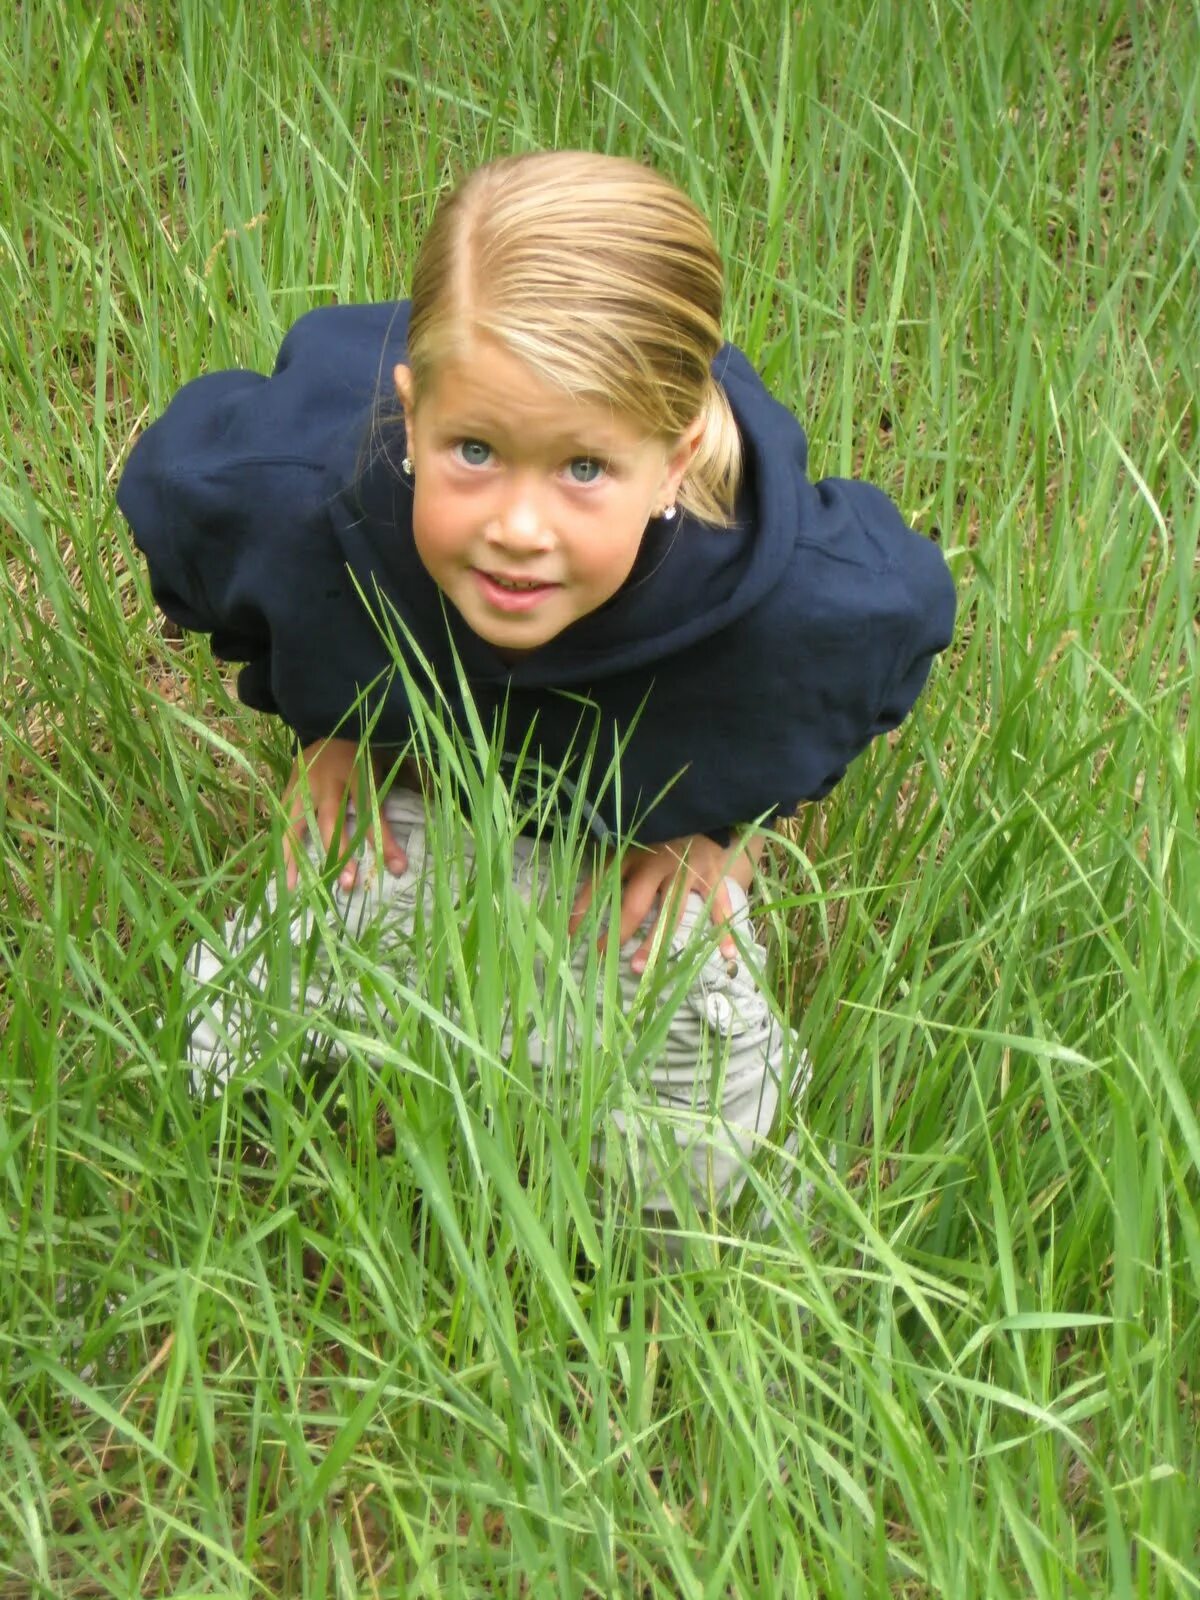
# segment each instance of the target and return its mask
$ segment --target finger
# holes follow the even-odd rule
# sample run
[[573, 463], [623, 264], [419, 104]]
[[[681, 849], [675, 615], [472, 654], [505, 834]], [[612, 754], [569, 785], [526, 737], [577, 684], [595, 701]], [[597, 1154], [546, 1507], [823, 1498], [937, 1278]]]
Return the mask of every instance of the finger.
[[569, 935], [573, 935], [581, 924], [593, 902], [597, 886], [611, 863], [611, 855], [603, 858], [593, 859], [591, 866], [591, 873], [576, 894], [568, 924]]
[[298, 881], [298, 858], [301, 829], [304, 825], [302, 816], [298, 818], [289, 811], [285, 824], [283, 839], [283, 856], [286, 884], [289, 891], [294, 890]]
[[654, 921], [641, 944], [631, 958], [631, 968], [637, 974], [641, 974], [649, 964], [657, 947], [659, 951], [670, 946], [682, 912], [676, 911], [668, 904]]
[[573, 936], [585, 917], [594, 897], [594, 881], [589, 879], [577, 893], [568, 922], [568, 933]]
[[[369, 834], [373, 850], [382, 857], [388, 871], [396, 877], [407, 871], [408, 861], [406, 853], [396, 837], [383, 804], [384, 798], [390, 787], [395, 768], [388, 765], [381, 753], [372, 752], [368, 777], [370, 829]], [[358, 808], [359, 785], [356, 776], [352, 774], [348, 788], [360, 817], [368, 811], [367, 807]]]
[[638, 931], [651, 914], [657, 902], [664, 906], [669, 893], [669, 883], [661, 884], [650, 881], [643, 882], [639, 880], [623, 894], [620, 907], [618, 926], [618, 942], [622, 948]]
[[295, 780], [296, 773], [284, 794], [289, 803], [283, 843], [285, 878], [288, 890], [292, 891], [296, 888], [299, 876], [299, 858], [303, 842], [308, 830], [308, 819], [305, 805], [306, 793]]
[[631, 966], [638, 974], [646, 968], [654, 946], [661, 941], [669, 943], [681, 915], [686, 896], [687, 879], [682, 880], [669, 878], [664, 882], [656, 883], [650, 879], [645, 889], [638, 883], [634, 892], [623, 898], [620, 929], [622, 947], [642, 927], [657, 900], [660, 908], [643, 941], [631, 958]]
[[601, 940], [601, 948], [605, 947], [610, 933], [615, 929], [618, 947], [622, 948], [650, 914], [660, 890], [660, 881], [652, 874], [628, 875], [623, 872], [620, 888], [620, 899], [613, 912], [608, 929]]
[[357, 863], [352, 854], [352, 839], [348, 816], [344, 813], [344, 796], [336, 800], [328, 800], [318, 806], [317, 815], [318, 830], [325, 862], [330, 860], [335, 833], [340, 833], [336, 860], [347, 857], [339, 875], [339, 883], [346, 890], [352, 889], [357, 877]]
[[[641, 972], [652, 957], [655, 948], [672, 947], [684, 917], [689, 897], [693, 894], [702, 900], [706, 898], [706, 883], [693, 872], [680, 872], [673, 882], [666, 886], [666, 896], [661, 913], [642, 944], [630, 960], [635, 970]], [[732, 907], [726, 895], [725, 903], [728, 911], [732, 915]], [[736, 955], [736, 945], [732, 951]]]
[[734, 907], [728, 891], [726, 880], [722, 879], [711, 900], [710, 913], [713, 923], [724, 930], [719, 946], [721, 954], [728, 960], [736, 959], [739, 951], [730, 926], [734, 916]]
[[381, 808], [378, 813], [382, 851], [385, 863], [389, 872], [396, 876], [401, 876], [408, 868], [408, 857], [397, 839], [389, 821]]
[[284, 836], [284, 855], [285, 879], [289, 892], [294, 891], [297, 886], [299, 877], [299, 858], [300, 850], [299, 843], [294, 833], [289, 830]]

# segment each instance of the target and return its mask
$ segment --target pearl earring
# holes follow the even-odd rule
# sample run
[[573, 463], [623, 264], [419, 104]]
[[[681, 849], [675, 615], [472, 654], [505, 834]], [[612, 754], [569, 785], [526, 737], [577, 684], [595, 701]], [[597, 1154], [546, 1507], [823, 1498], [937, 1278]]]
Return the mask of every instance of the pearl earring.
[[661, 519], [665, 521], [671, 521], [676, 517], [677, 511], [677, 507], [674, 504], [664, 507], [660, 514]]
[[414, 462], [406, 455], [401, 462], [401, 469], [404, 474], [410, 477], [414, 475]]

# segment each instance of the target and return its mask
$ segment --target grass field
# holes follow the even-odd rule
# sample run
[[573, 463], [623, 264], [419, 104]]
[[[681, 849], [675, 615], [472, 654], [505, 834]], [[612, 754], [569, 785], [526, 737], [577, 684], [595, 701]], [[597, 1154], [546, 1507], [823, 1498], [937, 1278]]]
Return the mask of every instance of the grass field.
[[[1200, 743], [1191, 713], [1197, 669], [1200, 11], [1195, 1], [884, 0], [795, 6], [708, 0], [414, 5], [26, 0], [0, 9], [0, 357], [4, 842], [0, 871], [0, 1596], [644, 1596], [1149, 1597], [1200, 1593]], [[916, 716], [779, 840], [763, 905], [779, 987], [817, 1062], [798, 1158], [766, 1161], [749, 1197], [774, 1223], [756, 1230], [745, 1206], [665, 1267], [617, 1206], [583, 1202], [589, 1124], [578, 1099], [494, 1058], [503, 995], [527, 981], [530, 931], [502, 895], [442, 928], [442, 950], [384, 1043], [360, 1037], [331, 1082], [299, 1084], [297, 1024], [218, 1102], [189, 1097], [180, 955], [235, 902], [259, 894], [276, 855], [286, 732], [238, 706], [205, 644], [164, 630], [112, 494], [130, 444], [183, 379], [219, 366], [268, 367], [286, 325], [314, 304], [403, 294], [415, 242], [450, 174], [496, 152], [574, 144], [650, 158], [685, 185], [711, 217], [729, 269], [729, 330], [809, 428], [815, 470], [875, 479], [947, 553], [960, 588], [960, 630]], [[780, 1198], [793, 1164], [814, 1187], [805, 1219]], [[454, 984], [464, 1019], [457, 1037], [429, 1021]], [[347, 982], [371, 967], [370, 949], [339, 951]], [[503, 876], [503, 809], [484, 855]]]

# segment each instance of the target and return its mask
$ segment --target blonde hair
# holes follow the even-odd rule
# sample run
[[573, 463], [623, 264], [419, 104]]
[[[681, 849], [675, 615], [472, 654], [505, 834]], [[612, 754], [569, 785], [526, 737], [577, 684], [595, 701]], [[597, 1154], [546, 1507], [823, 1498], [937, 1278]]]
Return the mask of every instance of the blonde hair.
[[605, 403], [649, 437], [672, 442], [699, 416], [705, 421], [701, 441], [680, 487], [678, 504], [704, 521], [728, 525], [741, 472], [741, 441], [727, 398], [710, 373], [722, 340], [723, 269], [707, 222], [692, 201], [663, 176], [633, 161], [574, 150], [501, 158], [475, 170], [442, 201], [416, 256], [407, 352], [416, 400], [428, 392], [440, 363], [465, 355], [472, 336], [490, 336], [537, 374], [585, 403]]

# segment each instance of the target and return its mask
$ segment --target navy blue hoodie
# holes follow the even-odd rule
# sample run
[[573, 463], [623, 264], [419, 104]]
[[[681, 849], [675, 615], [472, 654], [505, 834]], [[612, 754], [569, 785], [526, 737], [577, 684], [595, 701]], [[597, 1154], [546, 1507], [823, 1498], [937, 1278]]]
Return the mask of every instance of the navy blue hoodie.
[[[529, 655], [507, 665], [443, 598], [413, 547], [411, 489], [397, 469], [404, 442], [390, 375], [404, 356], [409, 306], [405, 302], [317, 309], [286, 335], [272, 377], [241, 371], [213, 373], [186, 385], [133, 449], [116, 497], [147, 560], [155, 600], [181, 627], [209, 632], [216, 655], [245, 663], [237, 687], [245, 704], [282, 716], [305, 744], [332, 732], [356, 737], [346, 714], [370, 685], [376, 745], [400, 746], [409, 736], [409, 709], [401, 677], [359, 591], [380, 615], [393, 611], [416, 642], [457, 721], [463, 719], [455, 655], [486, 727], [505, 706], [505, 748], [538, 752], [549, 771], [565, 770], [582, 744], [598, 740], [591, 781], [592, 826], [650, 843], [697, 832], [725, 839], [730, 826], [791, 812], [801, 801], [826, 795], [872, 738], [902, 722], [952, 633], [955, 593], [940, 551], [906, 527], [890, 499], [871, 485], [840, 480], [808, 481], [806, 436], [793, 416], [770, 397], [742, 352], [726, 345], [713, 363], [743, 435], [745, 467], [733, 528], [717, 528], [688, 517], [650, 522], [632, 572], [616, 596]], [[418, 683], [427, 676], [393, 621], [393, 631]], [[620, 746], [620, 786], [599, 782]]]

